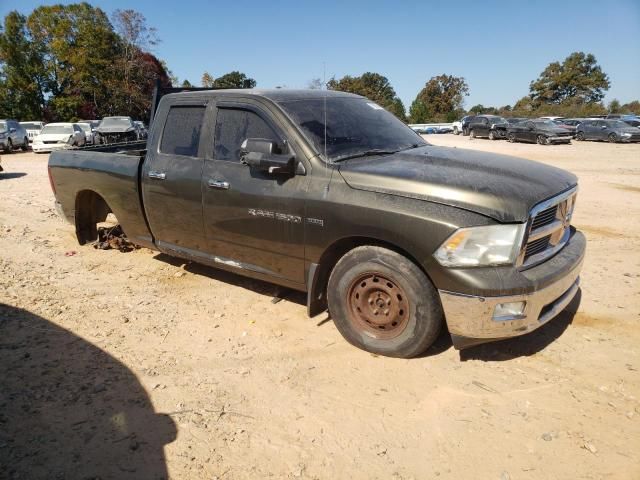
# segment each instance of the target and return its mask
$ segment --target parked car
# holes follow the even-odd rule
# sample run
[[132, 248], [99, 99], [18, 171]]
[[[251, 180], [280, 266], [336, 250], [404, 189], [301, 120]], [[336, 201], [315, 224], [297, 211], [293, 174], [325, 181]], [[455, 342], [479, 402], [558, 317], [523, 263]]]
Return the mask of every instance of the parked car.
[[4, 119], [0, 121], [0, 145], [5, 152], [10, 152], [19, 147], [24, 151], [28, 150], [29, 144], [27, 131], [25, 129], [20, 123], [12, 119]]
[[105, 117], [96, 129], [96, 137], [98, 143], [106, 144], [128, 142], [134, 141], [138, 140], [136, 127], [131, 117], [123, 116], [115, 116], [111, 117]]
[[508, 123], [503, 117], [492, 115], [477, 115], [469, 124], [469, 134], [471, 138], [480, 137], [486, 137], [491, 140], [502, 139], [506, 138]]
[[373, 353], [406, 358], [421, 354], [434, 342], [445, 323], [457, 349], [523, 334], [542, 326], [561, 312], [577, 293], [586, 245], [585, 236], [570, 225], [578, 185], [574, 174], [543, 164], [490, 153], [429, 145], [392, 114], [363, 97], [343, 92], [280, 90], [211, 90], [169, 94], [161, 98], [146, 145], [131, 144], [51, 154], [48, 167], [57, 210], [73, 224], [80, 244], [96, 241], [98, 224], [113, 212], [130, 241], [162, 252], [307, 292], [307, 309], [313, 317], [328, 308], [334, 323], [348, 342]]
[[94, 119], [88, 120], [84, 119], [86, 120], [80, 120], [76, 123], [89, 123], [94, 131], [99, 125], [101, 121], [99, 120]]
[[36, 136], [32, 145], [33, 151], [37, 153], [51, 152], [57, 150], [65, 149], [76, 146], [84, 146], [86, 143], [86, 137], [85, 133], [79, 125], [75, 123], [69, 123], [63, 122], [61, 123], [50, 123], [44, 126], [40, 134]]
[[463, 117], [461, 120], [461, 124], [462, 132], [463, 136], [468, 136], [469, 134], [469, 125], [471, 121], [475, 118], [475, 115], [470, 115]]
[[577, 123], [570, 122], [570, 120], [566, 119], [557, 119], [552, 121], [557, 127], [562, 128], [569, 132], [573, 138], [575, 136], [577, 128]]
[[509, 125], [517, 124], [518, 123], [522, 121], [528, 120], [528, 118], [520, 117], [506, 117], [505, 119]]
[[546, 145], [558, 143], [570, 143], [572, 135], [567, 129], [560, 127], [552, 121], [548, 120], [537, 119], [535, 120], [528, 120], [514, 124], [509, 126], [507, 136], [510, 143], [519, 142], [524, 142], [537, 143], [541, 145]]
[[606, 117], [608, 119], [617, 119], [621, 120], [631, 126], [636, 127], [640, 127], [640, 117], [636, 115], [630, 114], [611, 114]]
[[90, 123], [86, 122], [77, 122], [77, 124], [83, 131], [85, 135], [85, 145], [94, 145], [95, 143], [95, 133]]
[[146, 139], [148, 135], [148, 131], [146, 127], [142, 121], [134, 121], [134, 124], [136, 128], [137, 138], [139, 140], [144, 140]]
[[41, 121], [25, 121], [20, 123], [25, 129], [27, 133], [29, 143], [31, 144], [34, 138], [39, 134], [43, 127], [44, 127], [45, 123]]
[[622, 142], [636, 142], [640, 141], [640, 128], [631, 126], [621, 120], [607, 119], [595, 119], [593, 120], [587, 120], [579, 124], [577, 128], [576, 139], [580, 141], [585, 140], [599, 140], [608, 141], [613, 143]]
[[461, 133], [462, 133], [462, 119], [452, 123], [453, 134], [458, 135]]

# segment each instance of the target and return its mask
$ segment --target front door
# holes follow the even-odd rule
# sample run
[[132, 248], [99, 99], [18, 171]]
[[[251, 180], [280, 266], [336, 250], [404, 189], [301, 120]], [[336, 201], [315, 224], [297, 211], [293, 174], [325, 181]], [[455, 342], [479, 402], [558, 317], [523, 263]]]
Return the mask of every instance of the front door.
[[[161, 135], [157, 151], [148, 150], [141, 174], [143, 198], [150, 229], [160, 250], [165, 252], [191, 255], [206, 249], [202, 212], [202, 175], [204, 160], [200, 153], [200, 135], [205, 115], [206, 107], [201, 103], [197, 105], [177, 104], [169, 107], [164, 128], [153, 135]], [[157, 118], [164, 118], [164, 112], [159, 112]], [[157, 143], [152, 140], [150, 144]]]
[[294, 148], [269, 114], [259, 106], [248, 101], [245, 103], [226, 103], [218, 105], [216, 116], [213, 158], [206, 160], [203, 177], [204, 199], [204, 221], [209, 253], [216, 262], [301, 284], [304, 284], [304, 234], [305, 196], [308, 179], [305, 175], [288, 176], [257, 171], [240, 162], [241, 144], [248, 138], [259, 138], [274, 141], [284, 149]]

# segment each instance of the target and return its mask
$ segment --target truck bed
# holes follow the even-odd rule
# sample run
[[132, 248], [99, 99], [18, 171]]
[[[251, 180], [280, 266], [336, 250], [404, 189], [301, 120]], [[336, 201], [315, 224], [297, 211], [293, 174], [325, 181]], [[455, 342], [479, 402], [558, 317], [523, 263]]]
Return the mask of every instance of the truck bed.
[[117, 218], [127, 236], [135, 243], [146, 246], [153, 246], [152, 236], [148, 228], [143, 206], [140, 185], [140, 170], [146, 154], [145, 142], [130, 142], [124, 145], [116, 144], [53, 152], [49, 159], [49, 172], [56, 197], [58, 209], [62, 211], [67, 220], [78, 225], [75, 220], [77, 205], [93, 202], [100, 207], [100, 199], [104, 200], [109, 209]]

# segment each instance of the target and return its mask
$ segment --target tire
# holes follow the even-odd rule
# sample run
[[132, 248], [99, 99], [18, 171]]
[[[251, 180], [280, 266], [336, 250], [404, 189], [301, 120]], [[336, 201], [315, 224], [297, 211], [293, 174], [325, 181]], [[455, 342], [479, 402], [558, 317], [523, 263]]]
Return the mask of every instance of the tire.
[[540, 145], [548, 145], [548, 139], [543, 135], [539, 134], [536, 138], [537, 143]]
[[13, 150], [13, 144], [11, 139], [10, 137], [7, 141], [7, 145], [5, 149], [6, 154], [7, 153], [11, 153]]
[[618, 139], [617, 135], [614, 133], [610, 133], [608, 136], [608, 141], [611, 143], [617, 143]]
[[21, 147], [22, 151], [28, 151], [29, 147], [29, 144], [28, 139], [26, 136], [23, 140], [23, 143]]
[[476, 138], [475, 131], [473, 130], [469, 130], [469, 135], [471, 140], [472, 139]]
[[578, 131], [575, 137], [577, 141], [584, 141], [585, 139], [584, 133], [582, 131]]
[[464, 136], [468, 136], [469, 134], [469, 129], [467, 128], [463, 128], [462, 131], [462, 135]]
[[366, 351], [390, 357], [411, 358], [423, 353], [437, 338], [442, 327], [444, 316], [437, 291], [429, 279], [417, 265], [397, 252], [377, 246], [362, 246], [352, 250], [342, 257], [335, 266], [329, 278], [327, 296], [329, 311], [338, 330], [349, 343]]
[[490, 130], [492, 131], [490, 131], [488, 136], [489, 140], [496, 140], [497, 138], [494, 131]]
[[508, 133], [507, 138], [510, 143], [514, 143], [516, 142], [516, 138], [514, 133], [513, 132], [509, 132], [511, 133]]
[[455, 126], [454, 125], [453, 130], [454, 135], [459, 135], [460, 133], [460, 132], [457, 126]]

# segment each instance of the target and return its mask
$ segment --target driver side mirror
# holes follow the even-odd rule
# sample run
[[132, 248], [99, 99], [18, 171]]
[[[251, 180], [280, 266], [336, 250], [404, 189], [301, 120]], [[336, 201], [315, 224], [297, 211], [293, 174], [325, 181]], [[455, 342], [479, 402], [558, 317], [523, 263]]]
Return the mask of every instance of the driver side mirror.
[[265, 139], [253, 138], [249, 138], [242, 143], [240, 157], [241, 162], [251, 168], [271, 174], [284, 174], [293, 175], [297, 173], [297, 162], [294, 154], [290, 153], [282, 153], [282, 149], [274, 141]]

